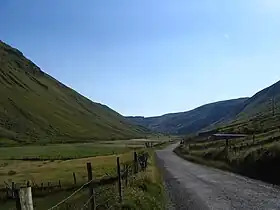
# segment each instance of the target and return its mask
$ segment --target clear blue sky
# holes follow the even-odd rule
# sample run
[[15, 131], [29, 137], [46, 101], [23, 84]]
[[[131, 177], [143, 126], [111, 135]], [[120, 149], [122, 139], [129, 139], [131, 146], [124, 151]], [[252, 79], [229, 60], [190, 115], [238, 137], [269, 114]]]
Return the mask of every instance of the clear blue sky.
[[35, 0], [0, 0], [0, 39], [19, 49], [46, 72], [94, 101], [103, 103], [124, 115], [132, 115], [153, 116], [170, 112], [185, 111], [206, 103], [227, 99], [252, 95], [259, 90], [279, 80], [280, 74], [280, 0], [137, 0], [47, 0], [43, 1]]

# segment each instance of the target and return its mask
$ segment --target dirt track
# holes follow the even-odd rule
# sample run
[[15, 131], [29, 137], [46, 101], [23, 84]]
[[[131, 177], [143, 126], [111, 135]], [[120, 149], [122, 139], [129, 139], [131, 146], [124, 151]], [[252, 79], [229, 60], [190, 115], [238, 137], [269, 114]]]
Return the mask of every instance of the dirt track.
[[171, 200], [168, 209], [188, 209], [197, 210], [212, 209], [216, 210], [221, 209], [244, 209], [248, 210], [253, 209], [280, 209], [280, 188], [275, 186], [227, 172], [192, 163], [177, 156], [173, 151], [176, 145], [172, 145], [165, 149], [157, 151], [157, 163], [162, 171], [167, 191]]

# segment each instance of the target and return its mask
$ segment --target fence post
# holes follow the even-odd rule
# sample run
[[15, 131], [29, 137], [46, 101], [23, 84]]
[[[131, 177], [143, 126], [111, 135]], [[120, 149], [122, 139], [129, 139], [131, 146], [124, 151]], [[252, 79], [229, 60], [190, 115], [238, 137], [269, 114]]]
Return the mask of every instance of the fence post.
[[134, 152], [134, 173], [138, 173], [138, 163], [137, 154], [138, 153]]
[[125, 184], [127, 188], [128, 184], [128, 176], [129, 170], [128, 172], [129, 168], [128, 165], [126, 165], [125, 170]]
[[118, 180], [118, 185], [119, 199], [120, 204], [122, 202], [122, 198], [121, 185], [121, 177], [120, 168], [120, 164], [119, 157], [117, 157], [117, 166]]
[[90, 205], [90, 210], [95, 210], [95, 202], [94, 191], [92, 182], [90, 182], [91, 181], [93, 180], [92, 170], [91, 163], [87, 163], [88, 180], [90, 183], [89, 183], [88, 187], [89, 185], [89, 197], [91, 198]]
[[226, 142], [225, 150], [226, 154], [226, 161], [230, 160], [229, 159], [229, 140], [227, 137]]
[[19, 193], [21, 208], [23, 210], [33, 210], [33, 209], [32, 192], [31, 187], [28, 187], [24, 188], [20, 188]]
[[58, 185], [59, 183], [59, 188], [61, 189], [62, 188], [60, 179], [59, 181]]
[[16, 203], [16, 209], [18, 210], [22, 210], [20, 200], [19, 194], [19, 190], [17, 189], [18, 190], [14, 190], [15, 199]]
[[12, 182], [12, 198], [15, 198], [15, 184], [16, 183]]
[[73, 177], [74, 183], [76, 186], [77, 181], [76, 183], [76, 177], [75, 172], [73, 172]]
[[6, 187], [6, 197], [8, 200], [9, 196], [9, 189], [10, 188]]

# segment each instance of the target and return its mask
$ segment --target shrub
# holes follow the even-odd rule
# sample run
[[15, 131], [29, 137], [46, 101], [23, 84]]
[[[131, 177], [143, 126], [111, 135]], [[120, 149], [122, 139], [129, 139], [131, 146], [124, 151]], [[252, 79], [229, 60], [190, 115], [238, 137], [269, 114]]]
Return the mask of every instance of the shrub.
[[16, 174], [16, 171], [10, 170], [8, 173], [9, 176], [12, 176]]

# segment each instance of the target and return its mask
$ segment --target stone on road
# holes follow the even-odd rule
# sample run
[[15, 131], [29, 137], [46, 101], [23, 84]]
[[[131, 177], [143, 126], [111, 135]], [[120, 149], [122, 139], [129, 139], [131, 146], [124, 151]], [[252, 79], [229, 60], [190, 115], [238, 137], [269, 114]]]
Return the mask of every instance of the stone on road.
[[156, 152], [157, 160], [158, 165], [162, 171], [167, 192], [173, 205], [173, 209], [207, 210], [210, 209], [216, 210], [237, 209], [244, 209], [248, 210], [255, 209], [280, 209], [280, 187], [275, 186], [235, 174], [204, 166], [192, 163], [177, 156], [173, 151], [176, 145], [172, 145], [164, 149]]

